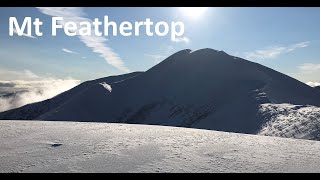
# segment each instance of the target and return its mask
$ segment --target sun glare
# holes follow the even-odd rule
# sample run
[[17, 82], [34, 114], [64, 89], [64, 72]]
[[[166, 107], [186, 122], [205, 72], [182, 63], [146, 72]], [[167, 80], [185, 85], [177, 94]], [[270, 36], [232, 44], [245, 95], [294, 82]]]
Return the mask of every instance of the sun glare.
[[201, 17], [207, 10], [209, 8], [205, 7], [181, 7], [180, 10], [183, 14], [185, 16], [186, 16], [191, 19], [197, 19]]

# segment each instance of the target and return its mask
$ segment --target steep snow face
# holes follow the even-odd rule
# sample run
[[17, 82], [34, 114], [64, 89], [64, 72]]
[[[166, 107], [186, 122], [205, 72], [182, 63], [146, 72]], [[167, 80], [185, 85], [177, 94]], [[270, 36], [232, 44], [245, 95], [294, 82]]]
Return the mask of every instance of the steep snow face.
[[24, 173], [35, 172], [121, 172], [125, 173], [146, 172], [154, 173], [159, 172], [270, 172], [320, 172], [320, 142], [304, 140], [261, 136], [240, 134], [184, 128], [157, 126], [99, 123], [27, 121], [0, 121], [0, 172], [20, 172]]
[[[222, 51], [218, 51], [211, 49], [202, 49], [193, 51], [186, 49], [172, 55], [157, 65], [140, 75], [114, 81], [107, 79], [96, 81], [75, 96], [68, 98], [57, 106], [43, 110], [42, 105], [32, 105], [5, 113], [0, 114], [0, 119], [33, 119], [79, 121], [117, 122], [145, 124], [153, 124], [190, 127], [233, 132], [252, 133], [257, 133], [267, 120], [259, 115], [260, 105], [267, 103], [278, 104], [285, 103], [320, 106], [320, 94], [309, 86], [285, 75], [263, 66], [240, 58], [235, 58]], [[112, 87], [112, 93], [107, 92], [105, 88], [98, 83], [106, 83]], [[26, 116], [34, 113], [38, 116]], [[51, 107], [51, 103], [43, 107]]]
[[319, 107], [303, 105], [281, 104], [262, 104], [260, 111], [261, 116], [266, 119], [265, 123], [262, 127], [258, 134], [262, 135], [275, 136], [295, 138], [316, 140], [320, 140], [320, 109]]

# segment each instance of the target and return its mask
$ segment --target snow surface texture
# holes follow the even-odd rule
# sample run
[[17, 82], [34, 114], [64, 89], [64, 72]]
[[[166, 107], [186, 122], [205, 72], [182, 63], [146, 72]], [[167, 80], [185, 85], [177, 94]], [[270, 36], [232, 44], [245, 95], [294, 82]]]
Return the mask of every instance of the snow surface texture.
[[155, 172], [274, 172], [320, 172], [320, 142], [314, 141], [241, 134], [185, 128], [158, 126], [121, 124], [73, 122], [16, 121], [0, 121], [0, 172]]
[[320, 108], [313, 106], [294, 105], [288, 104], [262, 104], [260, 111], [261, 115], [265, 117], [267, 120], [260, 132], [258, 134], [271, 136], [275, 136], [295, 138], [315, 140], [320, 140]]

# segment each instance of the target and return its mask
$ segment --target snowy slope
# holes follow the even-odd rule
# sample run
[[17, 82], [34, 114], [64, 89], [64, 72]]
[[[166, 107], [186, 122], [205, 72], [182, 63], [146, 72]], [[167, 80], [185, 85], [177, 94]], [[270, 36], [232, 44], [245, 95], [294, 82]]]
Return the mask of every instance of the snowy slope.
[[320, 172], [320, 142], [313, 141], [240, 134], [183, 128], [158, 126], [119, 124], [96, 123], [28, 121], [0, 121], [0, 172]]
[[320, 107], [302, 105], [282, 104], [262, 104], [260, 111], [260, 115], [266, 119], [266, 123], [262, 127], [262, 128], [258, 134], [262, 135], [275, 136], [295, 138], [315, 140], [320, 140]]
[[[68, 100], [61, 103], [53, 103], [55, 108], [49, 108], [51, 104], [41, 103], [31, 105], [4, 113], [0, 113], [0, 119], [29, 119], [52, 120], [80, 121], [115, 122], [143, 124], [152, 124], [178, 126], [234, 132], [249, 133], [254, 134], [259, 133], [269, 119], [261, 115], [261, 105], [266, 104], [286, 104], [320, 106], [320, 93], [313, 88], [288, 76], [256, 63], [231, 56], [224, 52], [211, 49], [202, 49], [194, 51], [186, 49], [172, 55], [157, 65], [145, 72], [124, 80], [112, 81], [107, 78], [98, 82], [91, 83], [88, 88], [78, 93], [70, 93], [72, 97], [63, 98]], [[49, 101], [56, 101], [57, 97]]]
[[102, 83], [106, 81], [111, 82], [117, 82], [134, 77], [142, 73], [140, 72], [133, 72], [135, 73], [131, 73], [117, 76], [113, 76], [107, 77], [85, 82], [75, 87], [70, 90], [60, 94], [53, 98], [40, 102], [27, 105], [20, 108], [18, 108], [18, 111], [14, 110], [10, 110], [6, 112], [0, 113], [0, 119], [7, 119], [6, 117], [10, 117], [9, 119], [33, 119], [37, 118], [43, 114], [47, 113], [51, 111], [54, 111], [62, 105], [66, 103], [72, 99], [75, 98], [84, 92], [92, 87], [98, 85], [96, 84]]

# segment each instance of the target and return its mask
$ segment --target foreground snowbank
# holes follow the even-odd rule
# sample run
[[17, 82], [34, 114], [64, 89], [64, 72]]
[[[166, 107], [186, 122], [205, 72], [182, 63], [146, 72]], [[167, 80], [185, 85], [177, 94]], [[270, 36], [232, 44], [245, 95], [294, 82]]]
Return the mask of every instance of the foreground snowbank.
[[56, 122], [34, 121], [0, 121], [0, 172], [320, 172], [320, 142], [304, 140], [220, 132], [214, 131], [171, 127], [140, 125], [96, 123]]

